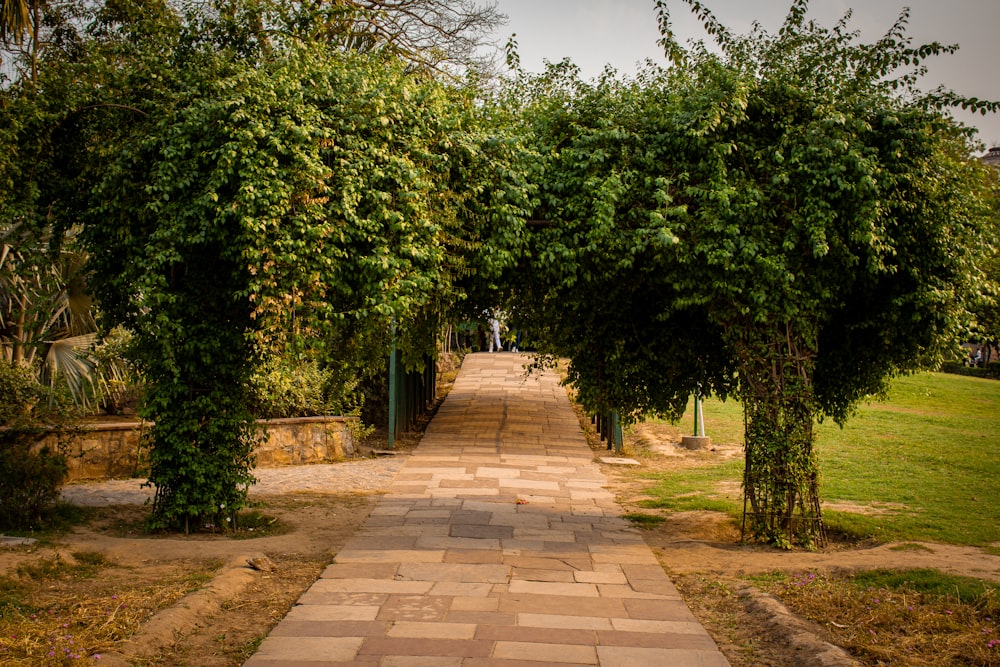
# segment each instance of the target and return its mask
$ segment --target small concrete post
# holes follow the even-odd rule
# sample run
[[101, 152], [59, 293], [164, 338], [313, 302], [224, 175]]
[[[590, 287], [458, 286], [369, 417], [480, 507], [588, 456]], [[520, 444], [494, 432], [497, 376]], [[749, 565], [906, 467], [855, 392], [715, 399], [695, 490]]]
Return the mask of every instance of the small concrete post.
[[700, 385], [694, 395], [694, 435], [690, 436], [683, 436], [681, 443], [683, 447], [693, 450], [702, 449], [707, 449], [711, 444], [711, 438], [705, 435], [704, 422], [704, 418], [701, 401]]

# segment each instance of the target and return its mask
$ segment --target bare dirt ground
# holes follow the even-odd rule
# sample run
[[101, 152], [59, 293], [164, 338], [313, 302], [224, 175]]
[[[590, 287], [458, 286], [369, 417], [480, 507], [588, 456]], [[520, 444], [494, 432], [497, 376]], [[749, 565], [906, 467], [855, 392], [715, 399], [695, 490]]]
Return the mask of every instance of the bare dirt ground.
[[[147, 509], [138, 504], [117, 504], [100, 508], [91, 522], [43, 546], [0, 549], [0, 575], [12, 575], [20, 565], [56, 556], [71, 563], [76, 552], [101, 553], [110, 564], [90, 583], [78, 581], [72, 594], [82, 596], [115, 580], [146, 581], [153, 588], [184, 579], [193, 571], [210, 570], [205, 582], [165, 598], [135, 626], [103, 652], [101, 664], [148, 666], [158, 665], [211, 667], [240, 665], [365, 520], [391, 476], [383, 474], [332, 493], [294, 491], [254, 497], [264, 514], [277, 520], [285, 532], [255, 539], [234, 539], [213, 535], [149, 536], [137, 529]], [[825, 629], [788, 616], [772, 599], [752, 590], [740, 577], [753, 573], [925, 567], [1000, 582], [1000, 557], [975, 549], [934, 544], [910, 545], [903, 551], [896, 545], [834, 545], [816, 552], [786, 551], [739, 543], [740, 533], [729, 518], [709, 512], [665, 513], [663, 522], [643, 532], [693, 610], [735, 666], [845, 665], [853, 662], [824, 643]], [[630, 441], [628, 454], [635, 456], [645, 470], [698, 464], [708, 458], [741, 455], [737, 447], [716, 446], [712, 451], [688, 451], [676, 445], [676, 433], [640, 428]], [[627, 513], [639, 510], [643, 486], [632, 467], [604, 465], [603, 469]], [[398, 457], [364, 463], [371, 467], [399, 465]], [[596, 455], [604, 454], [599, 443], [593, 443]], [[405, 442], [397, 456], [406, 456]], [[860, 511], [876, 511], [880, 508], [856, 508]], [[252, 560], [262, 569], [247, 567]]]

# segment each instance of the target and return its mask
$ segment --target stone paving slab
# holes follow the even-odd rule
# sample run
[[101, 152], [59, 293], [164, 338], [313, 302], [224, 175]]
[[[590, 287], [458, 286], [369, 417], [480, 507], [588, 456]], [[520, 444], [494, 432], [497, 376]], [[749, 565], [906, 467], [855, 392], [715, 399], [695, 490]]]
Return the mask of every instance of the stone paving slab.
[[246, 667], [295, 667], [348, 664], [387, 667], [483, 667], [566, 665], [714, 667], [729, 665], [709, 635], [690, 612], [636, 529], [623, 520], [556, 376], [552, 373], [524, 375], [525, 356], [507, 353], [467, 355], [453, 389], [428, 428], [419, 448], [402, 464], [390, 489], [364, 525], [246, 663]]

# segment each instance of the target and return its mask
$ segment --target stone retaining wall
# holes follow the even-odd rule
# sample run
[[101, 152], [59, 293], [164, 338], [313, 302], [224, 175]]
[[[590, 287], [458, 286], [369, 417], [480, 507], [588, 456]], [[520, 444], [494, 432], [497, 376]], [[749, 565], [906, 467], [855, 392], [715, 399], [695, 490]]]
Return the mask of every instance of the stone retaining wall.
[[[344, 417], [308, 417], [258, 421], [266, 435], [255, 449], [258, 467], [270, 467], [329, 462], [351, 455], [356, 451], [350, 424], [358, 418]], [[141, 435], [149, 425], [133, 421], [88, 424], [78, 433], [71, 436], [62, 436], [69, 469], [68, 481], [142, 476], [145, 454], [141, 443]], [[54, 435], [47, 443], [52, 444], [56, 441]]]
[[335, 461], [355, 453], [355, 447], [350, 424], [360, 425], [358, 418], [332, 417], [307, 417], [264, 420], [259, 422], [266, 430], [267, 440], [255, 449], [258, 467], [273, 467]]

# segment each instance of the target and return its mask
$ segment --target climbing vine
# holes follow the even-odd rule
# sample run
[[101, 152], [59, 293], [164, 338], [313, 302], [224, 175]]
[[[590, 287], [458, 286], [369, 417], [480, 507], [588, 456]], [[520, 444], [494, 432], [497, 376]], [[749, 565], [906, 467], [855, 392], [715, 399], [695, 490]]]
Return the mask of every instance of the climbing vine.
[[518, 139], [491, 121], [474, 87], [456, 87], [409, 71], [407, 63], [377, 53], [365, 55], [333, 51], [322, 43], [296, 42], [268, 49], [263, 60], [240, 58], [182, 30], [178, 43], [168, 50], [169, 75], [158, 80], [154, 99], [135, 99], [138, 118], [107, 155], [86, 210], [86, 231], [93, 253], [94, 284], [110, 319], [128, 324], [137, 333], [134, 350], [150, 388], [142, 414], [153, 422], [149, 480], [156, 488], [152, 522], [155, 527], [184, 528], [206, 523], [222, 526], [244, 504], [252, 481], [254, 432], [246, 387], [255, 368], [275, 354], [320, 361], [346, 382], [380, 370], [388, 351], [392, 326], [406, 332], [402, 347], [410, 365], [434, 347], [434, 332], [464, 298], [463, 280], [488, 280], [509, 264], [519, 242], [518, 221], [526, 217], [527, 181], [520, 177]]

